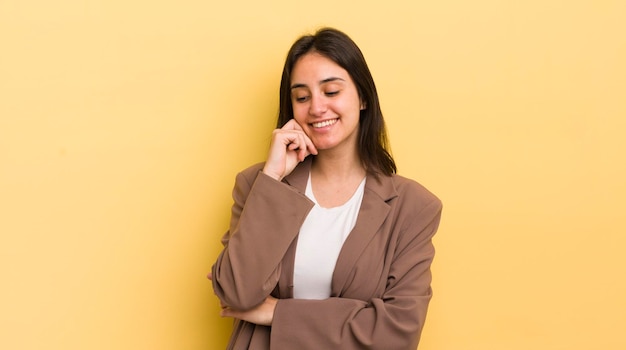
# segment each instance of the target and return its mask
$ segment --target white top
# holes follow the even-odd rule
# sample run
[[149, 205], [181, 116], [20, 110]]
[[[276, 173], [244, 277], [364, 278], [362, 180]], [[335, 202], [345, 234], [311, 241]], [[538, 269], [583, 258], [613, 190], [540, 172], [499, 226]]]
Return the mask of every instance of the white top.
[[330, 295], [332, 278], [336, 262], [344, 242], [355, 225], [363, 196], [365, 182], [364, 178], [351, 198], [341, 206], [330, 208], [323, 208], [317, 203], [312, 190], [310, 173], [305, 193], [315, 204], [309, 213], [300, 229], [296, 250], [294, 268], [294, 299], [327, 299]]

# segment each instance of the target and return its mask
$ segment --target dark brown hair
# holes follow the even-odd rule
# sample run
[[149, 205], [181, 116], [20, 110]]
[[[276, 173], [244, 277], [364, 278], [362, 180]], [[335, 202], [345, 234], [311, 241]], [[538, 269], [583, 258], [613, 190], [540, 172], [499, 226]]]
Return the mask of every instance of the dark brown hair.
[[283, 70], [280, 87], [279, 116], [278, 114], [277, 128], [281, 127], [293, 118], [293, 111], [290, 88], [292, 71], [297, 61], [307, 53], [316, 52], [330, 59], [347, 71], [355, 84], [360, 98], [366, 109], [360, 111], [358, 149], [360, 159], [368, 173], [375, 175], [381, 173], [388, 176], [397, 172], [395, 162], [390, 153], [385, 125], [375, 84], [364, 57], [361, 51], [351, 38], [342, 32], [332, 28], [322, 28], [313, 35], [305, 35], [296, 40], [288, 52]]

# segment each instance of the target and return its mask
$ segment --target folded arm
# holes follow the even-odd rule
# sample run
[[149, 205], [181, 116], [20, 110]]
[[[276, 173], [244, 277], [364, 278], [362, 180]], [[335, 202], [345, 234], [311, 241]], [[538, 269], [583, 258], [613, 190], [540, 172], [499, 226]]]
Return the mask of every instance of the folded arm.
[[260, 172], [252, 175], [241, 173], [237, 175], [233, 196], [234, 201], [229, 230], [222, 239], [224, 247], [212, 269], [212, 277], [213, 289], [224, 306], [236, 310], [249, 310], [263, 303], [275, 287], [280, 275], [280, 265], [285, 253], [298, 233], [301, 225], [312, 206], [310, 200], [290, 186], [280, 182]]

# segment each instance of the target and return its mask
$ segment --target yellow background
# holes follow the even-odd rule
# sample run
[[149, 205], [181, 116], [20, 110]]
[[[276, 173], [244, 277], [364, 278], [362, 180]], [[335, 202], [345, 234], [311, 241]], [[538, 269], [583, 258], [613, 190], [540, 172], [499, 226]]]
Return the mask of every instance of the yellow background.
[[626, 1], [545, 1], [297, 1], [101, 0], [0, 0], [0, 349], [223, 349], [231, 322], [218, 316], [219, 306], [205, 277], [220, 248], [219, 240], [228, 222], [235, 172], [264, 158], [276, 114], [279, 77], [286, 51], [296, 37], [325, 24], [347, 31], [362, 48], [377, 83], [400, 173], [421, 182], [442, 198], [446, 211], [435, 243], [438, 253], [433, 267], [435, 292], [420, 350], [626, 349], [626, 214]]

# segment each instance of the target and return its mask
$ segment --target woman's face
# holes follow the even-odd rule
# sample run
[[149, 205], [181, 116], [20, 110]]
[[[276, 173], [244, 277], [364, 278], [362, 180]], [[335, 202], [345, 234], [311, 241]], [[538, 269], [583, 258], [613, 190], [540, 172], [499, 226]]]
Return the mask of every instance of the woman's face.
[[360, 110], [362, 106], [357, 89], [348, 72], [330, 59], [317, 53], [313, 52], [304, 55], [296, 63], [291, 74], [291, 98], [295, 120], [299, 123], [319, 151], [342, 148], [353, 150], [357, 142]]

